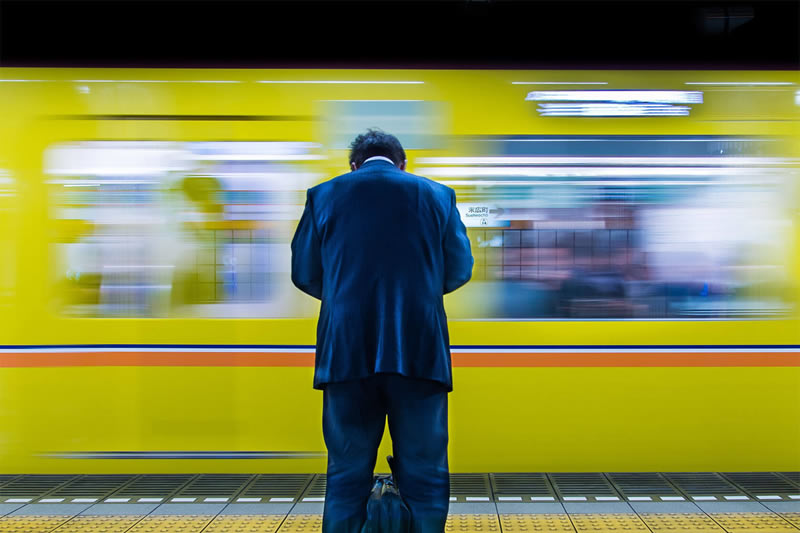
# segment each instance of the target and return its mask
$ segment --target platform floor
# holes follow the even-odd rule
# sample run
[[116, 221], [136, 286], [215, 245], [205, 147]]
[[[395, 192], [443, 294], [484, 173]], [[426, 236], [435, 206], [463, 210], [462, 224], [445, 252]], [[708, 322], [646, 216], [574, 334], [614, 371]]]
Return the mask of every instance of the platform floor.
[[[530, 533], [539, 531], [585, 533], [640, 531], [656, 533], [691, 532], [767, 533], [800, 531], [800, 472], [761, 472], [753, 473], [532, 473], [452, 474], [448, 533]], [[46, 532], [145, 533], [170, 532], [319, 533], [325, 492], [325, 476], [320, 474], [182, 474], [178, 475], [0, 475], [0, 532], [42, 533]]]

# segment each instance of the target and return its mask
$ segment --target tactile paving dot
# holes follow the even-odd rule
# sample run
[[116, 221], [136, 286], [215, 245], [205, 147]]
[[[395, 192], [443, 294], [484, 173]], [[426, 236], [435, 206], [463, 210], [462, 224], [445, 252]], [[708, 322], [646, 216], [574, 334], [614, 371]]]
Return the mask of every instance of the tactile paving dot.
[[655, 533], [689, 532], [698, 531], [714, 531], [721, 532], [723, 529], [704, 513], [640, 513], [639, 515], [648, 527]]
[[54, 530], [54, 533], [79, 533], [83, 532], [104, 533], [123, 533], [128, 531], [137, 522], [142, 519], [143, 515], [101, 515], [93, 516], [78, 516], [67, 522]]
[[518, 533], [533, 531], [562, 532], [576, 533], [567, 513], [549, 513], [545, 514], [501, 514], [502, 533]]
[[777, 513], [794, 525], [800, 528], [800, 512], [785, 512], [781, 513]]
[[218, 515], [202, 533], [275, 533], [278, 529], [284, 519], [284, 515]]
[[280, 533], [316, 533], [321, 531], [322, 521], [322, 514], [296, 514], [287, 516], [279, 530]]
[[131, 533], [199, 533], [212, 519], [214, 515], [151, 515], [144, 518], [128, 531]]
[[776, 514], [769, 512], [746, 512], [744, 513], [710, 513], [710, 516], [726, 530], [730, 533], [745, 533], [790, 532], [797, 533], [798, 529]]
[[571, 514], [569, 515], [578, 533], [588, 532], [595, 533], [611, 532], [616, 533], [623, 531], [643, 531], [650, 532], [648, 528], [636, 514], [628, 513], [591, 513], [587, 514]]
[[449, 514], [446, 522], [445, 531], [449, 533], [456, 533], [473, 532], [490, 533], [499, 532], [499, 523], [496, 514]]
[[33, 533], [43, 533], [52, 531], [61, 524], [70, 519], [73, 515], [17, 515], [13, 516], [7, 516], [0, 519], [0, 532]]

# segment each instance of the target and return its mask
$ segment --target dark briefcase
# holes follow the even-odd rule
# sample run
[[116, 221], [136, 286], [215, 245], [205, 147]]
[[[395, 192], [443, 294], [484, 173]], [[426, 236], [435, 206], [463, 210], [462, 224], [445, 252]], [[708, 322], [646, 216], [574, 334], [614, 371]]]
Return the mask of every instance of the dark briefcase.
[[392, 475], [379, 477], [374, 484], [367, 503], [367, 516], [366, 521], [362, 528], [361, 533], [410, 533], [411, 523], [410, 511], [401, 496], [394, 479], [394, 466], [393, 457], [389, 456], [387, 460], [392, 471]]

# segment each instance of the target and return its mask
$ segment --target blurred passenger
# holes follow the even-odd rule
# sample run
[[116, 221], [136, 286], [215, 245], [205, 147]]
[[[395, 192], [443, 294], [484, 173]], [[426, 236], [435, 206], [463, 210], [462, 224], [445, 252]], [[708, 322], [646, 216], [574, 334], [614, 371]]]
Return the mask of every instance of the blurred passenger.
[[628, 307], [625, 297], [625, 283], [622, 273], [609, 268], [593, 267], [577, 267], [572, 270], [569, 277], [562, 284], [559, 294], [559, 315], [574, 318], [620, 318], [628, 316]]
[[214, 303], [214, 291], [209, 289], [217, 277], [215, 256], [217, 245], [213, 231], [209, 228], [209, 224], [222, 219], [224, 207], [219, 200], [218, 196], [222, 186], [218, 179], [210, 176], [190, 175], [181, 180], [176, 209], [178, 213], [180, 226], [180, 237], [175, 243], [174, 257], [173, 261], [176, 265], [173, 281], [172, 296], [172, 304], [176, 307], [193, 304]]
[[323, 433], [328, 451], [327, 484], [322, 533], [357, 533], [364, 524], [376, 458], [387, 416], [394, 449], [396, 483], [410, 510], [413, 533], [443, 533], [449, 507], [448, 428], [448, 394], [452, 389], [449, 338], [442, 297], [470, 280], [473, 262], [469, 240], [457, 209], [455, 192], [446, 186], [405, 172], [405, 152], [395, 136], [371, 129], [351, 143], [350, 164], [352, 171], [308, 190], [305, 209], [292, 242], [292, 280], [298, 288], [322, 302], [318, 324], [314, 387], [323, 390]]

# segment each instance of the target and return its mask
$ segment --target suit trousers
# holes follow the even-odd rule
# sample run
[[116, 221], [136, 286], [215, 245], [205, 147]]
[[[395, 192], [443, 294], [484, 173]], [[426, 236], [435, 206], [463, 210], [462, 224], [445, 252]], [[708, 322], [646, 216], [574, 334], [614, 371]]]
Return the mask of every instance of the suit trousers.
[[387, 416], [393, 447], [395, 482], [410, 511], [412, 523], [411, 533], [443, 533], [449, 506], [449, 471], [447, 454], [448, 438], [448, 403], [447, 390], [444, 385], [434, 381], [408, 378], [398, 374], [379, 373], [364, 379], [325, 385], [323, 396], [323, 434], [328, 451], [327, 484], [322, 529], [322, 533], [358, 533], [366, 519], [366, 504], [373, 485], [373, 474], [378, 449], [384, 430]]

